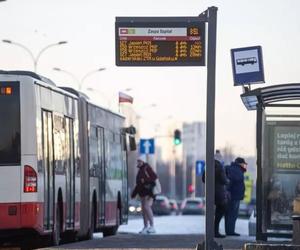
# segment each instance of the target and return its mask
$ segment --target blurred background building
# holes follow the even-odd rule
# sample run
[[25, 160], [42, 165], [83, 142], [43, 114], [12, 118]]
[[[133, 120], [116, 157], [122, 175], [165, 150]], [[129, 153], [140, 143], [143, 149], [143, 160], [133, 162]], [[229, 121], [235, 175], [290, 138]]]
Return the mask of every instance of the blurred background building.
[[183, 189], [184, 193], [183, 196], [204, 196], [204, 186], [202, 182], [201, 175], [196, 175], [196, 161], [201, 160], [205, 161], [206, 148], [205, 141], [205, 122], [193, 122], [191, 123], [183, 123], [182, 134], [182, 142], [183, 152], [182, 156], [183, 160]]

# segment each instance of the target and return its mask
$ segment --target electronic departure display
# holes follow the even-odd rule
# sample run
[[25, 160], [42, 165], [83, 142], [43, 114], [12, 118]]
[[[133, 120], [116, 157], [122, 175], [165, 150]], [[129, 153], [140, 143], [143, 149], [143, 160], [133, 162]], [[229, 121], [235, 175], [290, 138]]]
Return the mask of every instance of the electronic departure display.
[[201, 21], [198, 17], [116, 17], [116, 65], [119, 66], [205, 66], [205, 22]]

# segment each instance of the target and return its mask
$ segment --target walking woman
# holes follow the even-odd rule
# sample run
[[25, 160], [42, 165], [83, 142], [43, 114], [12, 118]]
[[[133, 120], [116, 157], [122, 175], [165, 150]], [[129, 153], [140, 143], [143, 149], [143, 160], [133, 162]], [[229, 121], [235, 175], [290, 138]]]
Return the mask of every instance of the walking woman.
[[137, 168], [139, 169], [136, 178], [136, 185], [132, 193], [131, 198], [135, 198], [138, 194], [141, 200], [142, 212], [144, 227], [140, 232], [141, 234], [154, 233], [156, 232], [154, 227], [153, 214], [151, 206], [153, 205], [154, 196], [152, 191], [155, 184], [155, 180], [158, 178], [156, 174], [148, 163], [146, 163], [143, 159], [139, 158], [137, 161]]

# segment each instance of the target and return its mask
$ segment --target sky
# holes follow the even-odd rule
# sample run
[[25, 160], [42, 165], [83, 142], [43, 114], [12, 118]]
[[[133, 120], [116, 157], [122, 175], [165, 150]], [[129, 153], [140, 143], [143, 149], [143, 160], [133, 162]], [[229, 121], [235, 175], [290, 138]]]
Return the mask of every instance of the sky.
[[[245, 0], [241, 1], [229, 0], [224, 1], [200, 0], [129, 0], [125, 1], [75, 0], [8, 0], [0, 3], [0, 39], [9, 39], [24, 45], [36, 56], [47, 45], [61, 41], [68, 41], [67, 44], [51, 48], [42, 54], [38, 63], [37, 72], [51, 79], [58, 85], [78, 87], [78, 82], [89, 72], [102, 67], [107, 69], [91, 75], [83, 82], [82, 89], [97, 98], [102, 105], [110, 106], [112, 110], [118, 110], [117, 95], [119, 90], [132, 89], [127, 93], [134, 97], [133, 108], [140, 114], [149, 128], [144, 128], [144, 136], [153, 136], [155, 124], [160, 124], [169, 118], [178, 124], [182, 122], [205, 121], [206, 113], [206, 67], [116, 67], [115, 62], [115, 16], [197, 16], [211, 6], [218, 7], [217, 35], [216, 104], [215, 147], [221, 148], [227, 145], [233, 148], [235, 153], [246, 156], [255, 155], [255, 138], [256, 112], [246, 110], [240, 99], [242, 88], [233, 86], [230, 49], [258, 45], [262, 45], [266, 84], [262, 85], [253, 85], [251, 89], [277, 84], [299, 82], [300, 32], [300, 23], [299, 18], [300, 0]], [[33, 63], [28, 53], [22, 48], [0, 42], [0, 70], [33, 70]], [[58, 67], [73, 74], [77, 80], [65, 73], [54, 71], [52, 67]], [[155, 108], [149, 108], [153, 103], [157, 104]], [[93, 93], [85, 89], [94, 88]]]

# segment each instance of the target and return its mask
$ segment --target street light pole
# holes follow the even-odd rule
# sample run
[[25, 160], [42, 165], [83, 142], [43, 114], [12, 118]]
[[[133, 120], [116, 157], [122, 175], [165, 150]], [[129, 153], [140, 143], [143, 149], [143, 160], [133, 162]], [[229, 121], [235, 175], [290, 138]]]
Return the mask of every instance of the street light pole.
[[67, 43], [67, 41], [61, 41], [57, 43], [51, 44], [45, 47], [38, 53], [36, 57], [34, 55], [31, 50], [22, 44], [15, 42], [11, 40], [5, 39], [3, 39], [2, 42], [10, 44], [15, 45], [22, 48], [28, 52], [30, 56], [33, 61], [34, 66], [34, 70], [35, 74], [37, 72], [37, 68], [38, 62], [43, 52], [44, 52], [48, 49], [52, 47], [62, 45]]
[[40, 58], [40, 57], [44, 51], [45, 52], [48, 49], [52, 47], [62, 45], [67, 43], [67, 41], [60, 41], [60, 42], [52, 44], [49, 45], [42, 49], [38, 54], [34, 61], [34, 69], [35, 73], [37, 71], [37, 67], [38, 61]]
[[60, 72], [61, 72], [65, 73], [69, 75], [74, 79], [78, 86], [78, 91], [81, 91], [83, 84], [86, 79], [86, 78], [95, 73], [102, 71], [103, 71], [107, 68], [99, 68], [95, 70], [93, 70], [89, 72], [81, 78], [81, 80], [72, 73], [66, 70], [60, 69], [62, 68], [54, 67], [53, 70]]
[[93, 70], [89, 72], [85, 75], [83, 76], [80, 82], [79, 88], [79, 92], [80, 91], [83, 84], [86, 79], [87, 78], [91, 75], [98, 72], [103, 71], [107, 68], [99, 68], [95, 70]]
[[19, 43], [11, 41], [12, 40], [3, 39], [2, 42], [15, 45], [22, 48], [27, 51], [31, 58], [34, 64], [34, 70], [35, 68], [35, 58], [33, 54], [30, 49], [29, 49], [25, 46]]
[[97, 89], [96, 89], [90, 87], [86, 89], [86, 90], [93, 92], [95, 92], [103, 97], [105, 98], [103, 99], [106, 99], [108, 106], [108, 107], [111, 111], [111, 102], [107, 96], [102, 92]]
[[74, 81], [78, 85], [78, 89], [81, 84], [79, 79], [72, 73], [66, 70], [60, 69], [62, 68], [54, 67], [53, 70], [60, 72], [62, 72], [72, 77]]

